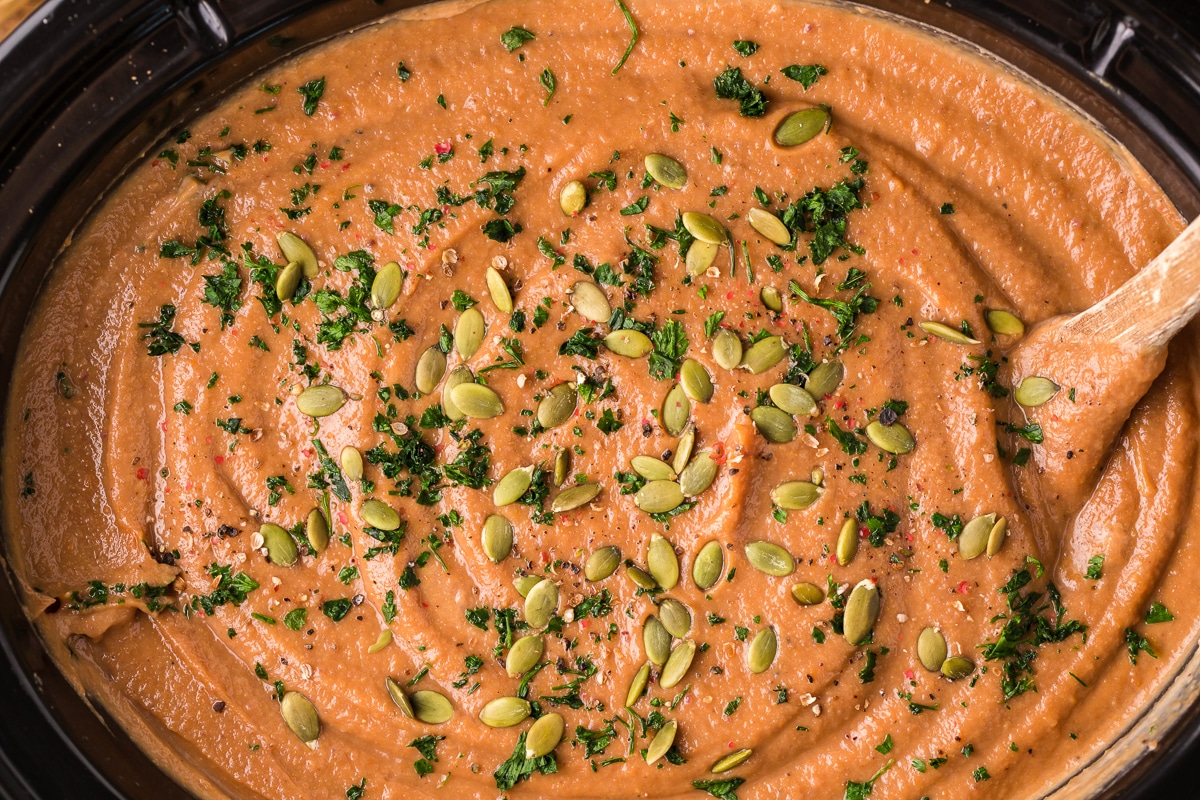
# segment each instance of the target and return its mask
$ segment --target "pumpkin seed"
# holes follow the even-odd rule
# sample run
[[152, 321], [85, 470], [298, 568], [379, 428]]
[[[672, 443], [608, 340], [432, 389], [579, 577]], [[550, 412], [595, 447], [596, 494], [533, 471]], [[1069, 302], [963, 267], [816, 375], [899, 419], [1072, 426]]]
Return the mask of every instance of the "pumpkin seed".
[[563, 448], [556, 453], [553, 469], [553, 481], [556, 487], [561, 487], [568, 478], [572, 459], [570, 450]]
[[647, 173], [656, 181], [664, 187], [675, 189], [680, 189], [687, 185], [687, 172], [683, 165], [671, 158], [661, 154], [648, 154], [645, 158], [644, 162]]
[[843, 363], [835, 360], [821, 363], [815, 367], [808, 377], [805, 388], [811, 394], [814, 399], [819, 400], [833, 394], [844, 378], [845, 370]]
[[397, 681], [389, 676], [385, 678], [385, 686], [389, 695], [395, 704], [406, 718], [414, 719], [414, 709], [412, 704], [403, 689]]
[[592, 553], [585, 565], [584, 570], [585, 579], [591, 582], [601, 581], [611, 576], [620, 564], [620, 548], [614, 545], [599, 548]]
[[678, 476], [673, 468], [658, 458], [646, 455], [633, 456], [630, 462], [632, 469], [639, 475], [649, 481], [664, 480], [675, 480]]
[[779, 383], [770, 387], [768, 394], [775, 406], [789, 414], [805, 416], [814, 413], [816, 409], [816, 401], [811, 393], [802, 387], [786, 383]]
[[843, 523], [836, 541], [835, 552], [837, 563], [842, 566], [847, 566], [853, 559], [857, 552], [859, 543], [858, 526], [856, 519], [848, 518]]
[[505, 409], [498, 394], [490, 387], [475, 383], [465, 383], [456, 386], [450, 391], [449, 395], [454, 405], [467, 417], [475, 419], [490, 419], [501, 415]]
[[774, 132], [774, 142], [783, 147], [793, 147], [806, 143], [821, 133], [829, 123], [829, 114], [825, 109], [817, 107], [800, 110], [792, 113], [784, 118]]
[[679, 384], [675, 384], [668, 392], [663, 402], [660, 418], [664, 428], [669, 435], [676, 436], [681, 434], [687, 425], [690, 416], [691, 404], [686, 394]]
[[329, 539], [329, 525], [324, 515], [320, 509], [314, 508], [309, 513], [306, 520], [305, 535], [314, 553], [318, 554], [324, 551], [328, 545]]
[[345, 478], [351, 481], [358, 481], [362, 479], [364, 472], [363, 459], [359, 450], [353, 446], [347, 445], [342, 448], [339, 458], [341, 467], [344, 474]]
[[523, 675], [535, 666], [542, 656], [544, 651], [544, 642], [538, 634], [523, 636], [515, 642], [510, 649], [505, 664], [506, 671], [509, 677], [515, 678]]
[[760, 300], [767, 309], [775, 313], [781, 313], [783, 309], [783, 301], [780, 292], [774, 286], [766, 286], [760, 292]]
[[752, 345], [744, 354], [741, 364], [753, 374], [759, 374], [777, 365], [785, 357], [786, 349], [782, 337], [778, 336], [768, 336]]
[[296, 398], [296, 405], [298, 410], [307, 416], [314, 418], [321, 418], [331, 415], [339, 410], [345, 403], [347, 399], [346, 393], [340, 388], [331, 384], [324, 384], [307, 387]]
[[651, 741], [646, 751], [645, 760], [647, 765], [652, 765], [664, 756], [672, 747], [677, 731], [677, 724], [676, 720], [670, 720], [662, 726]]
[[573, 180], [566, 184], [560, 192], [560, 209], [568, 216], [574, 216], [580, 213], [586, 206], [588, 202], [588, 189], [580, 180]]
[[966, 524], [958, 538], [958, 549], [960, 557], [966, 560], [971, 560], [986, 552], [991, 531], [996, 522], [996, 515], [992, 513], [976, 517]]
[[551, 712], [543, 715], [535, 721], [527, 732], [525, 759], [537, 759], [548, 755], [560, 744], [565, 732], [565, 723], [563, 717], [559, 714]]
[[603, 290], [595, 283], [585, 280], [575, 282], [570, 291], [572, 306], [579, 315], [592, 322], [607, 323], [611, 316], [611, 306]]
[[649, 573], [664, 591], [670, 591], [679, 581], [679, 563], [671, 542], [655, 532], [651, 537], [647, 553], [647, 565]]
[[385, 628], [380, 633], [375, 643], [369, 646], [366, 650], [370, 655], [381, 651], [393, 642], [393, 632], [389, 629]]
[[278, 299], [283, 302], [287, 302], [293, 299], [303, 275], [302, 268], [299, 262], [289, 262], [278, 274], [275, 283], [275, 289]]
[[579, 508], [591, 502], [597, 497], [601, 490], [600, 484], [593, 482], [589, 482], [568, 488], [557, 495], [550, 506], [553, 513], [563, 513]]
[[527, 597], [531, 589], [542, 580], [539, 576], [520, 576], [514, 580], [514, 586], [522, 598]]
[[955, 681], [967, 677], [975, 671], [975, 664], [968, 658], [961, 656], [954, 656], [947, 659], [941, 666], [941, 672], [943, 676], [952, 681]]
[[632, 707], [644, 693], [648, 685], [651, 665], [648, 661], [642, 665], [634, 676], [627, 692], [625, 707]]
[[775, 214], [760, 208], [754, 207], [747, 212], [746, 218], [751, 227], [765, 238], [778, 245], [783, 246], [790, 244], [792, 237], [791, 232]]
[[604, 337], [603, 342], [607, 349], [615, 354], [630, 358], [640, 358], [653, 350], [653, 345], [649, 337], [639, 331], [631, 329], [623, 329], [610, 332]]
[[537, 410], [537, 420], [542, 427], [547, 430], [554, 428], [570, 419], [574, 413], [577, 405], [578, 395], [575, 384], [564, 382], [553, 386], [539, 402]]
[[772, 664], [776, 656], [778, 647], [777, 636], [773, 629], [768, 627], [760, 631], [752, 641], [746, 655], [747, 665], [751, 673], [760, 674], [766, 671]]
[[940, 322], [932, 321], [923, 321], [918, 324], [925, 332], [937, 337], [953, 343], [964, 345], [971, 345], [980, 344], [980, 341], [969, 336], [958, 329], [952, 327]]
[[368, 499], [363, 502], [360, 514], [364, 522], [371, 527], [384, 531], [394, 531], [399, 529], [401, 522], [398, 512], [387, 504], [375, 499]]
[[695, 443], [696, 433], [694, 425], [689, 423], [681, 435], [677, 445], [672, 463], [672, 467], [677, 474], [681, 472], [690, 461]]
[[749, 759], [752, 754], [752, 749], [747, 748], [743, 748], [727, 755], [715, 762], [710, 769], [710, 773], [719, 774], [734, 769]]
[[717, 244], [696, 240], [688, 249], [685, 259], [685, 266], [688, 273], [694, 277], [702, 275], [712, 266], [720, 250], [720, 246]]
[[821, 497], [822, 489], [809, 481], [792, 481], [781, 484], [771, 491], [772, 502], [781, 508], [788, 510], [802, 510], [812, 505]]
[[277, 243], [287, 262], [300, 262], [304, 277], [311, 279], [316, 277], [319, 271], [319, 267], [316, 255], [310, 246], [301, 238], [290, 232], [284, 232], [277, 235]]
[[505, 506], [515, 502], [529, 489], [532, 483], [532, 467], [523, 467], [512, 470], [499, 480], [493, 490], [493, 500], [496, 506]]
[[525, 599], [524, 606], [524, 614], [526, 622], [534, 629], [544, 628], [550, 621], [558, 607], [559, 599], [559, 590], [553, 580], [547, 578], [542, 580], [531, 589]]
[[681, 642], [673, 649], [662, 670], [659, 682], [660, 687], [664, 689], [670, 689], [679, 683], [686, 675], [692, 664], [696, 651], [696, 644], [690, 639]]
[[626, 570], [628, 576], [637, 587], [647, 590], [653, 590], [658, 588], [658, 584], [650, 573], [627, 561]]
[[494, 514], [488, 516], [483, 526], [481, 536], [481, 546], [485, 555], [494, 563], [499, 563], [509, 556], [513, 545], [514, 531], [511, 522], [502, 516]]
[[938, 672], [945, 661], [948, 653], [947, 643], [944, 636], [935, 627], [925, 627], [919, 636], [917, 644], [917, 651], [918, 659], [924, 668], [931, 672]]
[[479, 720], [491, 728], [505, 728], [514, 726], [525, 720], [531, 714], [531, 707], [528, 701], [517, 697], [503, 696], [486, 703], [479, 713]]
[[803, 582], [795, 585], [790, 591], [794, 599], [800, 604], [806, 606], [811, 606], [818, 605], [824, 601], [824, 591], [813, 583]]
[[779, 409], [772, 406], [759, 406], [751, 410], [750, 416], [760, 434], [769, 441], [775, 443], [788, 443], [794, 439], [797, 429], [794, 419], [788, 414]]
[[445, 723], [453, 717], [453, 708], [449, 700], [437, 692], [426, 690], [414, 692], [410, 699], [415, 717], [421, 722], [434, 725]]
[[741, 364], [743, 356], [743, 347], [739, 335], [726, 328], [720, 328], [714, 336], [712, 350], [714, 359], [723, 369], [732, 370]]
[[1021, 405], [1028, 408], [1038, 407], [1044, 404], [1054, 397], [1061, 388], [1050, 379], [1039, 376], [1030, 376], [1023, 379], [1014, 392], [1014, 399]]
[[489, 266], [486, 270], [485, 277], [491, 299], [496, 308], [503, 313], [510, 314], [514, 311], [513, 297], [507, 283], [501, 273], [493, 267]]
[[693, 563], [692, 574], [693, 580], [697, 587], [703, 591], [708, 590], [719, 581], [723, 573], [723, 549], [719, 541], [713, 540], [706, 543], [701, 549]]
[[704, 213], [690, 211], [682, 213], [682, 223], [686, 230], [698, 241], [718, 245], [726, 241], [727, 235], [724, 226], [714, 218]]
[[778, 577], [782, 577], [792, 574], [795, 568], [795, 562], [792, 556], [782, 547], [773, 543], [764, 541], [749, 542], [745, 547], [745, 553], [752, 566], [767, 574]]
[[469, 360], [479, 349], [483, 342], [486, 329], [486, 324], [482, 313], [476, 308], [472, 307], [467, 309], [460, 315], [455, 327], [454, 338], [456, 349], [464, 361]]
[[1008, 311], [993, 309], [986, 312], [985, 318], [988, 326], [994, 333], [1012, 336], [1021, 336], [1025, 331], [1025, 326], [1021, 319]]
[[446, 355], [435, 345], [429, 347], [423, 352], [416, 365], [414, 383], [417, 390], [422, 394], [428, 394], [432, 393], [446, 372], [447, 362]]
[[680, 384], [684, 392], [691, 400], [702, 403], [708, 403], [713, 395], [714, 389], [711, 377], [705, 368], [695, 360], [690, 358], [683, 361], [680, 368]]
[[711, 455], [711, 451], [706, 450], [697, 455], [684, 469], [679, 478], [680, 487], [685, 497], [694, 497], [702, 493], [712, 485], [718, 472], [719, 466]]
[[871, 580], [863, 580], [855, 586], [846, 602], [844, 611], [843, 630], [847, 642], [853, 646], [861, 645], [870, 637], [874, 625], [878, 618], [880, 607], [880, 599], [877, 586]]
[[665, 513], [678, 508], [683, 502], [683, 490], [675, 481], [650, 481], [634, 494], [634, 505], [646, 513]]
[[467, 366], [460, 364], [450, 370], [442, 387], [442, 397], [441, 404], [443, 412], [450, 420], [455, 422], [464, 418], [465, 414], [452, 400], [451, 393], [456, 386], [474, 382], [474, 375]]
[[904, 426], [897, 422], [887, 426], [877, 420], [873, 420], [866, 427], [867, 438], [882, 450], [888, 453], [899, 455], [911, 452], [915, 446], [915, 441], [911, 433]]
[[374, 309], [389, 309], [399, 297], [403, 281], [403, 275], [399, 263], [392, 261], [384, 265], [376, 275], [371, 286], [371, 304]]
[[273, 563], [285, 567], [291, 567], [298, 561], [299, 555], [297, 544], [288, 532], [280, 526], [270, 523], [264, 523], [259, 530], [268, 558]]
[[657, 666], [662, 666], [670, 656], [672, 639], [670, 634], [657, 616], [652, 615], [647, 618], [643, 625], [643, 642], [647, 657], [651, 663]]
[[294, 691], [284, 693], [280, 706], [282, 716], [289, 729], [303, 742], [307, 744], [314, 742], [320, 735], [320, 721], [315, 706], [303, 695]]
[[678, 639], [684, 638], [690, 630], [692, 623], [692, 615], [684, 604], [673, 598], [666, 598], [660, 603], [658, 614], [661, 623], [670, 635]]
[[1006, 518], [1001, 517], [990, 530], [987, 542], [986, 554], [990, 558], [996, 555], [1000, 550], [1005, 540], [1007, 531], [1007, 523]]

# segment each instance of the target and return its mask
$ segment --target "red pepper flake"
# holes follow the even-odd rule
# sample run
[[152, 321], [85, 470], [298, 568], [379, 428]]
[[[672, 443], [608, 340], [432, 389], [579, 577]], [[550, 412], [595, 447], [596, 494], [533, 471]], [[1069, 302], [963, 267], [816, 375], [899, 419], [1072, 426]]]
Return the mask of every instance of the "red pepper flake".
[[734, 292], [732, 291], [727, 291], [726, 294], [726, 299], [732, 300], [734, 296]]
[[345, 164], [340, 168], [343, 172], [348, 170], [351, 166], [349, 164]]
[[713, 445], [710, 457], [717, 465], [725, 465], [727, 458], [724, 442], [719, 440]]
[[312, 448], [305, 448], [301, 450], [303, 456], [311, 458], [315, 454], [315, 450]]
[[904, 671], [905, 678], [910, 681], [915, 681], [915, 672], [909, 668]]
[[442, 142], [435, 145], [435, 153], [440, 156], [445, 155], [451, 152], [453, 148], [452, 142], [448, 141]]
[[731, 741], [727, 744], [727, 748], [732, 749], [735, 747], [735, 742]]
[[329, 168], [330, 164], [330, 162], [326, 161], [328, 162], [323, 162], [319, 164], [319, 165], [321, 169], [325, 169]]
[[969, 582], [965, 580], [958, 584], [957, 592], [964, 595], [968, 593], [969, 589]]
[[216, 455], [214, 458], [214, 462], [217, 464], [223, 464], [226, 458], [222, 455]]
[[148, 469], [143, 467], [138, 469], [136, 473], [136, 478], [139, 480], [146, 480], [149, 474]]
[[543, 551], [540, 553], [542, 563], [548, 563], [550, 560], [549, 552]]
[[841, 410], [846, 408], [846, 404], [844, 400], [839, 400], [834, 403], [834, 407]]
[[339, 524], [345, 525], [349, 525], [349, 520], [346, 512], [343, 510], [338, 512], [337, 516]]
[[160, 422], [160, 427], [163, 432], [167, 432], [167, 424], [166, 420], [162, 420], [164, 421]]

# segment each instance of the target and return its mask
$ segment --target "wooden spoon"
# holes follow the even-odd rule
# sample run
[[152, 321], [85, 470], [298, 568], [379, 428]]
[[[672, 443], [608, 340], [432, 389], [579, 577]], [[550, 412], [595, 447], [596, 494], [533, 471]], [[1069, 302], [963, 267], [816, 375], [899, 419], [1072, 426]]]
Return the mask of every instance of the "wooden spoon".
[[1025, 410], [1042, 428], [1045, 443], [1033, 449], [1030, 465], [1036, 469], [1017, 470], [1017, 484], [1026, 503], [1036, 503], [1047, 512], [1050, 530], [1057, 529], [1087, 501], [1113, 444], [1133, 410], [1165, 367], [1168, 343], [1174, 335], [1200, 311], [1200, 219], [1195, 220], [1149, 264], [1103, 300], [1075, 316], [1053, 318], [1037, 325], [1009, 354], [1013, 387], [1032, 375], [1052, 379], [1061, 390], [1044, 406]]

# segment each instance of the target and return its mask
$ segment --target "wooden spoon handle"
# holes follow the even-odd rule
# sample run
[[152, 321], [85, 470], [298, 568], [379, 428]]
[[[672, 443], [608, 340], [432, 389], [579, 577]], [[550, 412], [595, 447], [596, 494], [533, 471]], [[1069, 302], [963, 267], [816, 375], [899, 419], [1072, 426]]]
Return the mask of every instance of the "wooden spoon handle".
[[1200, 218], [1197, 218], [1148, 265], [1099, 303], [1067, 320], [1059, 330], [1059, 339], [1106, 341], [1134, 350], [1150, 350], [1163, 346], [1200, 311]]

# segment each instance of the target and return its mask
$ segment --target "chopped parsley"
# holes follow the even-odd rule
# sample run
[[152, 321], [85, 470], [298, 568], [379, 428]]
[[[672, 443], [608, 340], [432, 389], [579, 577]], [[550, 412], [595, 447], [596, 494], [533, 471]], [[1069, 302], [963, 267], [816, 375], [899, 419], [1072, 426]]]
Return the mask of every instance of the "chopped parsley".
[[759, 48], [759, 44], [753, 41], [745, 40], [737, 40], [733, 42], [732, 47], [743, 57], [748, 57], [757, 52]]
[[744, 117], [761, 117], [766, 113], [767, 105], [767, 100], [763, 92], [755, 87], [743, 76], [740, 68], [729, 67], [714, 79], [714, 86], [717, 97], [721, 99], [730, 99], [740, 101], [740, 115]]
[[507, 31], [500, 35], [500, 39], [501, 43], [510, 54], [526, 43], [535, 39], [536, 35], [532, 32], [520, 26], [513, 26]]
[[300, 86], [297, 90], [303, 97], [302, 109], [306, 116], [312, 116], [315, 112], [319, 101], [322, 97], [326, 87], [326, 80], [324, 76], [310, 81]]
[[826, 75], [828, 71], [824, 66], [816, 64], [810, 65], [790, 65], [779, 71], [790, 79], [801, 83], [806, 91], [816, 84], [820, 77]]

